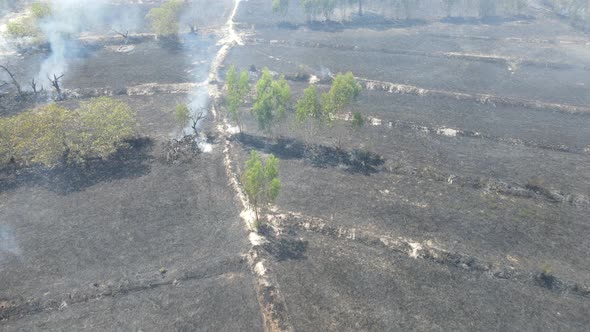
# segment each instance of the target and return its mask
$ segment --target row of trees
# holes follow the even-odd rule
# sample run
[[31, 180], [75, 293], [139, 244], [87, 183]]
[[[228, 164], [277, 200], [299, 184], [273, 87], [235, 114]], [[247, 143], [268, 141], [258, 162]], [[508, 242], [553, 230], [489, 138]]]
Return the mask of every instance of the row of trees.
[[[298, 124], [307, 128], [310, 135], [314, 135], [324, 124], [331, 124], [338, 114], [343, 111], [358, 98], [362, 89], [361, 85], [356, 81], [352, 73], [336, 74], [329, 91], [320, 94], [316, 86], [312, 85], [305, 89], [299, 100], [293, 105], [291, 89], [283, 75], [276, 80], [268, 69], [264, 68], [261, 76], [255, 86], [255, 93], [251, 113], [256, 118], [259, 129], [265, 133], [271, 135], [274, 127], [284, 118], [287, 110], [295, 108], [295, 117]], [[242, 111], [240, 107], [250, 91], [248, 72], [242, 71], [240, 75], [232, 65], [228, 72], [226, 80], [226, 105], [229, 113], [242, 131]], [[354, 115], [357, 120], [363, 118], [359, 113]], [[356, 121], [357, 125], [363, 121]]]
[[[429, 12], [435, 6], [439, 7], [444, 10], [447, 16], [453, 16], [453, 13], [460, 8], [477, 8], [478, 15], [482, 17], [495, 16], [500, 9], [507, 13], [516, 14], [520, 13], [527, 7], [527, 0], [420, 0], [301, 0], [300, 4], [303, 10], [310, 20], [321, 16], [328, 21], [337, 9], [345, 10], [354, 8], [360, 17], [363, 15], [363, 9], [369, 4], [377, 8], [384, 8], [388, 7], [401, 12], [408, 18], [412, 17], [413, 12], [422, 8], [429, 8]], [[289, 0], [272, 0], [272, 7], [273, 12], [285, 17], [288, 11], [289, 5]], [[585, 0], [550, 0], [553, 1], [588, 2]]]
[[56, 104], [51, 104], [10, 117], [0, 118], [0, 165], [6, 165], [12, 163], [18, 165], [30, 165], [39, 164], [49, 167], [53, 167], [59, 164], [72, 164], [81, 163], [94, 158], [107, 158], [119, 149], [126, 146], [128, 140], [135, 137], [137, 133], [137, 122], [135, 112], [125, 103], [106, 97], [100, 97], [82, 103], [78, 109], [69, 110]]
[[[340, 74], [336, 75], [330, 88], [327, 92], [320, 94], [314, 84], [309, 86], [297, 102], [293, 106], [291, 90], [284, 76], [275, 79], [269, 70], [264, 67], [261, 77], [256, 83], [254, 100], [251, 111], [257, 121], [259, 129], [270, 135], [274, 126], [285, 117], [286, 112], [295, 106], [295, 117], [298, 124], [310, 128], [310, 134], [315, 134], [323, 125], [332, 123], [338, 114], [349, 107], [351, 103], [357, 99], [360, 94], [362, 87], [355, 79], [352, 73]], [[256, 215], [255, 229], [260, 226], [259, 213], [260, 209], [275, 201], [279, 194], [281, 186], [279, 175], [278, 159], [272, 153], [265, 161], [256, 151], [252, 151], [242, 175], [242, 184]], [[226, 82], [226, 105], [233, 119], [237, 122], [241, 129], [241, 112], [240, 108], [250, 91], [248, 74], [245, 70], [239, 74], [233, 66], [228, 71]], [[360, 113], [355, 113], [352, 120], [352, 127], [359, 127], [363, 125], [364, 121]]]

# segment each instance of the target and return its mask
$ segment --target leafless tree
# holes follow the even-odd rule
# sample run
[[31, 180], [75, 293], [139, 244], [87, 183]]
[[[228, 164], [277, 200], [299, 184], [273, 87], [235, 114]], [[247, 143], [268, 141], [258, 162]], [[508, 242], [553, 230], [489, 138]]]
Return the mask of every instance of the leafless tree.
[[2, 65], [0, 65], [0, 69], [2, 69], [8, 74], [12, 81], [12, 83], [15, 87], [16, 88], [19, 95], [20, 96], [24, 95], [20, 85], [17, 81], [15, 77], [11, 71], [6, 67]]
[[42, 85], [40, 86], [40, 90], [37, 89], [38, 85], [38, 82], [33, 78], [30, 83], [30, 85], [35, 95], [39, 94], [38, 93], [43, 91], [44, 89]]
[[118, 30], [113, 30], [114, 33], [121, 36], [124, 40], [124, 44], [127, 45], [129, 40], [129, 31], [127, 30], [126, 29], [125, 33], [117, 31]]
[[60, 76], [59, 77], [54, 74], [53, 76], [53, 80], [49, 75], [47, 77], [56, 91], [58, 95], [58, 100], [60, 100], [63, 98], [61, 90], [59, 83], [59, 80], [64, 76], [63, 74]]
[[200, 111], [196, 116], [192, 116], [191, 119], [192, 123], [191, 127], [196, 135], [198, 132], [198, 125], [199, 121], [204, 120], [206, 116], [204, 113], [204, 111]]

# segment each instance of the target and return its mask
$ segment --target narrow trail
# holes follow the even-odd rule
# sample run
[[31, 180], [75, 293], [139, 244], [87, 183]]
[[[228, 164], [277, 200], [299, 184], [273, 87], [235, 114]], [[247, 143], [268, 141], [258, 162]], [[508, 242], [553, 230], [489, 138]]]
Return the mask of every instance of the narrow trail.
[[232, 164], [231, 157], [231, 151], [232, 147], [229, 138], [237, 130], [230, 125], [226, 116], [220, 111], [219, 106], [222, 101], [222, 96], [219, 82], [219, 71], [231, 48], [237, 45], [243, 45], [242, 37], [236, 32], [234, 20], [241, 0], [235, 0], [234, 7], [223, 29], [224, 36], [217, 44], [220, 48], [210, 67], [208, 78], [209, 95], [211, 99], [211, 110], [217, 129], [223, 140], [224, 165], [230, 186], [234, 189], [238, 203], [242, 206], [240, 216], [249, 232], [248, 236], [251, 248], [246, 258], [256, 279], [258, 301], [260, 305], [265, 326], [268, 331], [294, 331], [289, 321], [285, 301], [276, 282], [269, 273], [269, 256], [261, 246], [268, 241], [256, 232], [254, 224], [255, 215], [249, 204], [246, 196], [240, 185], [238, 173]]

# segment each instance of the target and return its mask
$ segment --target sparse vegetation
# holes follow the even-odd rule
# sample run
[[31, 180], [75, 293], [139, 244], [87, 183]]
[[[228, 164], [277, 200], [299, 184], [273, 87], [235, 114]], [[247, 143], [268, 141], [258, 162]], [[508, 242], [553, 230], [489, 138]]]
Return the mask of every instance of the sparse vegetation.
[[50, 5], [44, 2], [34, 2], [30, 8], [30, 15], [24, 16], [11, 21], [7, 25], [7, 29], [6, 31], [9, 37], [16, 38], [30, 37], [35, 38], [40, 37], [41, 32], [39, 28], [39, 22], [46, 17], [50, 16], [52, 11]]

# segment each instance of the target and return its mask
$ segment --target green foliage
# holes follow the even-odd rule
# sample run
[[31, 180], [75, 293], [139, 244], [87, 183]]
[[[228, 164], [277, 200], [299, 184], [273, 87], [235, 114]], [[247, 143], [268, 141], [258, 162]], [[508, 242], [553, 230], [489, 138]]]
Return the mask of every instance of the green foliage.
[[68, 139], [66, 143], [70, 151], [68, 157], [70, 161], [80, 163], [89, 158], [99, 158], [104, 159], [115, 152], [119, 149], [127, 146], [126, 141], [136, 135], [137, 127], [136, 114], [127, 104], [107, 97], [99, 97], [86, 102], [83, 102], [78, 110], [74, 111], [73, 118], [70, 125], [74, 125], [65, 133]]
[[308, 124], [308, 130], [310, 135], [314, 135], [317, 128], [321, 126], [324, 121], [324, 115], [317, 90], [315, 86], [312, 85], [305, 89], [301, 98], [297, 101], [296, 108], [296, 120], [299, 126], [306, 124]]
[[31, 17], [21, 17], [21, 18], [11, 21], [7, 25], [7, 33], [10, 37], [14, 38], [31, 37], [37, 37], [40, 33], [35, 20]]
[[178, 104], [175, 109], [175, 117], [176, 121], [179, 125], [183, 127], [185, 126], [189, 123], [190, 119], [190, 111], [187, 105], [183, 104]]
[[274, 202], [280, 193], [281, 183], [279, 179], [279, 165], [278, 160], [272, 153], [267, 159], [265, 163], [256, 151], [251, 151], [250, 158], [247, 160], [245, 170], [242, 176], [242, 182], [247, 195], [256, 212], [256, 221], [259, 222], [258, 212], [260, 208], [267, 204]]
[[174, 36], [178, 33], [179, 27], [178, 21], [181, 10], [183, 6], [183, 2], [180, 0], [169, 0], [160, 7], [151, 9], [146, 17], [150, 21], [152, 29], [157, 35], [167, 37]]
[[353, 130], [358, 130], [364, 126], [365, 122], [365, 120], [360, 112], [355, 112], [353, 115], [351, 123], [351, 126]]
[[105, 158], [124, 146], [126, 140], [133, 137], [136, 132], [136, 122], [134, 112], [124, 103], [105, 97], [101, 97], [83, 103], [78, 110], [71, 111], [54, 104], [47, 105], [37, 110], [31, 110], [9, 118], [0, 118], [0, 163], [4, 164], [12, 159], [17, 163], [26, 165], [39, 164], [52, 167], [62, 162], [75, 163], [81, 163], [90, 158]]
[[343, 74], [337, 74], [328, 93], [322, 94], [322, 105], [326, 116], [328, 120], [334, 119], [332, 117], [357, 99], [362, 89], [361, 85], [355, 80], [354, 75], [350, 72]]
[[283, 17], [285, 17], [288, 11], [289, 4], [289, 0], [272, 0], [272, 9], [273, 13], [278, 13]]
[[31, 12], [33, 16], [37, 19], [41, 19], [51, 15], [52, 11], [52, 10], [49, 4], [45, 2], [41, 2], [37, 1], [31, 5]]
[[231, 66], [226, 77], [226, 84], [227, 94], [226, 99], [228, 110], [233, 119], [241, 130], [241, 113], [239, 108], [245, 98], [250, 90], [249, 75], [244, 69], [239, 76], [234, 66]]
[[279, 120], [283, 118], [286, 111], [290, 106], [291, 100], [291, 93], [289, 85], [282, 75], [279, 80], [274, 80], [266, 67], [263, 71], [262, 76], [256, 84], [256, 97], [252, 111], [256, 118], [260, 129], [266, 133], [272, 134], [272, 128]]

